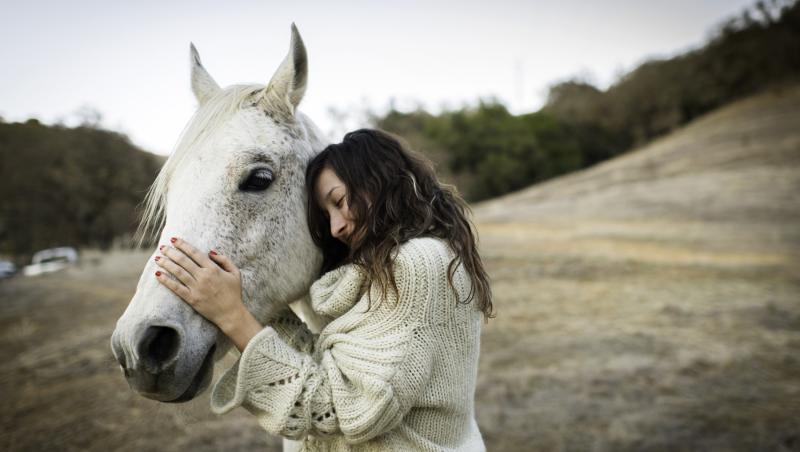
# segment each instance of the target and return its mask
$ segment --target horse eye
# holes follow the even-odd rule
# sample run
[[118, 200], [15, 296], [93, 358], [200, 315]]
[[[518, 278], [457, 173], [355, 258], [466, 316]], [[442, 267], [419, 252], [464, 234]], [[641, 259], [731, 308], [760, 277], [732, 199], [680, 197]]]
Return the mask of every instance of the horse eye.
[[252, 171], [244, 181], [239, 185], [239, 189], [243, 191], [262, 191], [268, 188], [273, 180], [273, 172], [265, 168], [260, 168]]

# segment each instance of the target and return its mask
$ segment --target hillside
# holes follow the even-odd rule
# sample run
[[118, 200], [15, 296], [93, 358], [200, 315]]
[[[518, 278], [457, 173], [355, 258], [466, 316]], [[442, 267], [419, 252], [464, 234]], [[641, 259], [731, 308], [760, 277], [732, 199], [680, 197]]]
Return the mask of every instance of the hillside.
[[800, 85], [789, 88], [775, 90], [737, 103], [701, 118], [675, 133], [653, 142], [644, 148], [580, 171], [474, 206], [480, 222], [548, 220], [559, 218], [647, 219], [653, 217], [676, 220], [769, 222], [798, 221], [800, 212], [797, 196], [800, 190]]
[[132, 144], [124, 135], [89, 126], [74, 127], [48, 126], [33, 119], [23, 123], [0, 123], [0, 256], [12, 256], [20, 263], [27, 262], [31, 254], [39, 249], [56, 246], [94, 247], [107, 248], [116, 240], [132, 235], [138, 220], [137, 207], [163, 162], [163, 158], [143, 151]]
[[591, 168], [474, 206], [475, 216], [495, 294], [498, 317], [485, 327], [477, 405], [483, 430], [494, 450], [728, 450], [800, 450], [797, 421], [800, 417], [800, 359], [800, 182], [800, 86], [751, 97], [712, 113], [645, 147]]

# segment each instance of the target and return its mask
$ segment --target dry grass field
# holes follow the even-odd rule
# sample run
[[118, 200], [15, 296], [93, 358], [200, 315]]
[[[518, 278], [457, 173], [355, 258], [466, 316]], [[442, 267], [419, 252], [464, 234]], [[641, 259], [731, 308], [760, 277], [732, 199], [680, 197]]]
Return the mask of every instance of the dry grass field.
[[793, 88], [754, 97], [708, 116], [646, 148], [598, 166], [476, 207], [483, 252], [493, 279], [498, 315], [484, 330], [478, 401], [480, 423], [491, 450], [596, 451], [719, 451], [800, 450], [800, 89]]
[[[497, 317], [484, 326], [476, 413], [490, 451], [800, 451], [800, 88], [787, 88], [746, 100], [705, 117], [643, 149], [589, 169], [475, 206], [482, 252], [493, 281]], [[168, 450], [279, 450], [279, 440], [267, 437], [244, 410], [218, 418], [208, 413], [206, 399], [180, 406], [163, 405], [137, 397], [129, 390], [109, 351], [109, 336], [132, 294], [147, 253], [116, 252], [111, 254], [85, 253], [81, 266], [60, 273], [0, 281], [0, 424], [0, 450]]]

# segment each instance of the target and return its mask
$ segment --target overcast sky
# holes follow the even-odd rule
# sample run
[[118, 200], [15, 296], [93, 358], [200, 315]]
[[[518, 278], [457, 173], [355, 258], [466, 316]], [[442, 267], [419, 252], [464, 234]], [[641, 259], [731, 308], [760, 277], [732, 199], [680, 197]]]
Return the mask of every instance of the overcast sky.
[[[434, 111], [471, 104], [481, 97], [496, 97], [517, 113], [535, 110], [542, 106], [549, 84], [578, 75], [603, 88], [647, 58], [670, 56], [703, 44], [718, 23], [754, 2], [747, 0], [704, 0], [514, 1], [510, 0], [470, 1], [231, 1], [14, 1], [0, 0], [0, 115], [8, 122], [35, 117], [47, 123], [58, 121], [74, 124], [76, 110], [88, 105], [103, 113], [102, 126], [127, 133], [135, 144], [153, 153], [168, 154], [196, 105], [189, 86], [188, 51], [190, 40], [197, 46], [205, 66], [221, 86], [246, 82], [266, 83], [288, 51], [291, 23], [296, 22], [309, 53], [309, 84], [301, 108], [334, 140], [344, 129], [361, 126], [365, 108], [383, 112], [392, 99], [401, 110], [420, 105]], [[343, 120], [335, 118], [330, 109], [349, 115]]]

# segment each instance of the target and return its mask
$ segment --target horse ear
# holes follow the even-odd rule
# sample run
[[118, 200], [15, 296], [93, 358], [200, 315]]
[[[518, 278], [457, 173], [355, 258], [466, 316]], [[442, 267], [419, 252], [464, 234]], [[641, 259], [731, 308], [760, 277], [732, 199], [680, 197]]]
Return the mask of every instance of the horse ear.
[[218, 85], [202, 65], [199, 54], [193, 43], [190, 43], [191, 88], [198, 102], [202, 105], [222, 89]]
[[308, 68], [308, 61], [305, 46], [295, 24], [291, 24], [291, 40], [289, 52], [273, 76], [264, 91], [264, 98], [268, 107], [277, 108], [288, 114], [292, 118], [296, 109], [303, 97], [306, 87]]

